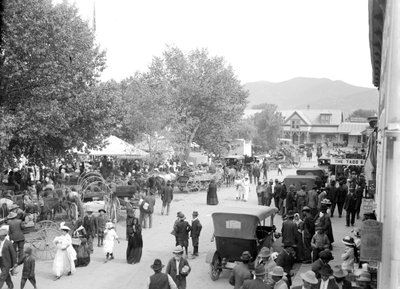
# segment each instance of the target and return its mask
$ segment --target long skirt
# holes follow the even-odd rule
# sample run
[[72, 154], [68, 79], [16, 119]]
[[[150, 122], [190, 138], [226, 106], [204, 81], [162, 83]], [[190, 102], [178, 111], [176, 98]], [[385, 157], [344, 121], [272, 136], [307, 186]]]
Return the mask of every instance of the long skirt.
[[126, 253], [127, 263], [130, 264], [134, 264], [139, 263], [141, 259], [142, 253], [143, 242], [139, 239], [131, 236], [129, 236], [128, 243], [128, 245]]
[[76, 253], [72, 247], [73, 246], [69, 246], [66, 250], [58, 249], [55, 256], [53, 263], [53, 273], [57, 276], [61, 276], [69, 273], [69, 272], [73, 273], [76, 271], [75, 268]]
[[209, 190], [207, 193], [207, 205], [217, 205], [218, 203], [218, 199], [217, 192], [213, 190]]

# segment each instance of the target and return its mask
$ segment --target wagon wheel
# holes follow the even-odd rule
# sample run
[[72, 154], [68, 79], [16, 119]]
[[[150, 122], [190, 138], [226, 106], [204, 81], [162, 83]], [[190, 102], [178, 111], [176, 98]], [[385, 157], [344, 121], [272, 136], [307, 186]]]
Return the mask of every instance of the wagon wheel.
[[36, 231], [49, 228], [57, 230], [59, 229], [59, 225], [56, 223], [50, 220], [43, 220], [36, 223], [35, 226]]
[[45, 228], [35, 233], [35, 238], [34, 238], [28, 242], [32, 248], [34, 254], [38, 259], [43, 260], [49, 260], [54, 259], [57, 247], [52, 243], [56, 236], [61, 236], [61, 232], [52, 228]]
[[218, 256], [216, 252], [210, 265], [210, 270], [211, 268], [210, 274], [211, 280], [215, 281], [219, 279], [220, 274], [222, 270], [221, 267], [222, 265], [221, 260]]
[[293, 161], [293, 166], [296, 168], [300, 168], [301, 166], [301, 160], [300, 159], [297, 161]]

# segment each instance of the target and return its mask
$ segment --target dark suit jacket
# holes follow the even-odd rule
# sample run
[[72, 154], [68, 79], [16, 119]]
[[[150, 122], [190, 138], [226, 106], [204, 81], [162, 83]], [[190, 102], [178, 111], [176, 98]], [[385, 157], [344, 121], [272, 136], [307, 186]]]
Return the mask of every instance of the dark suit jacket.
[[289, 219], [289, 220], [284, 221], [282, 225], [282, 243], [289, 243], [293, 245], [297, 244], [298, 240], [297, 239], [298, 234], [297, 233], [297, 226], [295, 222], [294, 224], [294, 221]]
[[343, 281], [343, 289], [352, 289], [352, 285], [351, 282], [345, 279]]
[[14, 266], [17, 262], [17, 257], [16, 253], [12, 244], [9, 240], [5, 239], [4, 242], [4, 244], [2, 250], [2, 259], [4, 267], [8, 270]]
[[11, 219], [7, 222], [9, 226], [9, 232], [10, 240], [14, 241], [21, 241], [25, 240], [25, 238], [22, 230], [23, 228], [22, 221], [19, 219], [13, 218], [15, 219]]
[[[328, 285], [328, 289], [338, 289], [338, 285], [337, 285], [335, 280], [333, 279], [329, 279]], [[317, 285], [316, 284], [316, 289], [319, 289], [321, 284], [321, 280], [320, 279]]]
[[[187, 260], [183, 258], [180, 259], [179, 266], [179, 272], [177, 272], [176, 267], [176, 262], [175, 258], [171, 258], [168, 263], [166, 267], [166, 274], [169, 274], [176, 284], [179, 289], [185, 289], [186, 287], [186, 276], [190, 273], [191, 269], [191, 268]], [[182, 273], [182, 269], [186, 264], [189, 268], [189, 270], [186, 275]]]
[[202, 226], [199, 220], [197, 219], [193, 221], [191, 227], [191, 237], [194, 238], [198, 238], [200, 235], [201, 229], [202, 231]]

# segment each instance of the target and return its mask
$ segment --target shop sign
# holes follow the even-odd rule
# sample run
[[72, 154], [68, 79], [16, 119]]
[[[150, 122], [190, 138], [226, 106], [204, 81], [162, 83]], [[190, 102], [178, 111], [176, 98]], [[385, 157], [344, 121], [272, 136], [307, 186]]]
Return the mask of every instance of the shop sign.
[[331, 165], [351, 165], [360, 166], [364, 166], [365, 162], [365, 160], [363, 159], [345, 159], [335, 158], [331, 158]]
[[364, 261], [381, 261], [382, 245], [382, 223], [375, 220], [367, 220], [362, 223], [361, 230], [360, 235], [361, 233], [361, 240], [360, 259]]
[[375, 209], [376, 211], [377, 206], [374, 200], [375, 199], [369, 199], [363, 198], [362, 202], [362, 206], [363, 212], [364, 214], [368, 213], [372, 213]]

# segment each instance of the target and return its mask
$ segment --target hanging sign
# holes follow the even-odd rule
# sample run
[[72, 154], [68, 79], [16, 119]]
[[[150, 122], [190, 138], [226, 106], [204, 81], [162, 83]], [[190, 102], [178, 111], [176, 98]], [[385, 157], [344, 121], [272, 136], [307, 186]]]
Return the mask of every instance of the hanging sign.
[[361, 237], [360, 260], [367, 261], [381, 261], [382, 245], [382, 223], [375, 220], [367, 220], [362, 223], [361, 229], [361, 233], [360, 231]]
[[331, 158], [331, 165], [351, 165], [360, 166], [364, 166], [365, 162], [365, 160], [363, 159], [345, 159], [335, 158]]

